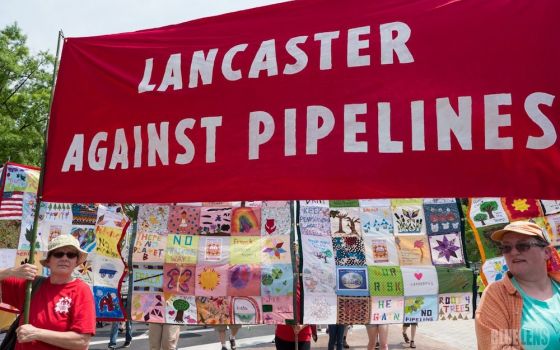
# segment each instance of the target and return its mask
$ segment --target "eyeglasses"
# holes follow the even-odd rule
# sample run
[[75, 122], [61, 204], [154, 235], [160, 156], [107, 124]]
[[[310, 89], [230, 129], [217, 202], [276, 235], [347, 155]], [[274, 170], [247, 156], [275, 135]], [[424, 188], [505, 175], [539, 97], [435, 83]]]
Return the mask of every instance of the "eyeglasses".
[[78, 257], [79, 254], [75, 252], [55, 252], [51, 254], [51, 255], [59, 259], [66, 255], [67, 258], [68, 256], [68, 259], [73, 259], [77, 257]]
[[514, 246], [516, 250], [521, 253], [528, 251], [531, 247], [546, 247], [546, 245], [542, 243], [538, 242], [519, 242], [514, 245], [502, 245], [499, 247], [500, 251], [504, 254], [510, 254], [512, 250]]

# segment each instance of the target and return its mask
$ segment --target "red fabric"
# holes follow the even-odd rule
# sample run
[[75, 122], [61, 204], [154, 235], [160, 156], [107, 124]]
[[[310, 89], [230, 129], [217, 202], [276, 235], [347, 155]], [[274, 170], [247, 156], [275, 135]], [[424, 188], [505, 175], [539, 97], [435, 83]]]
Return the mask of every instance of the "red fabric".
[[[291, 325], [278, 324], [276, 327], [275, 334], [278, 338], [288, 342], [295, 342], [295, 336], [293, 328]], [[312, 338], [312, 334], [316, 332], [316, 325], [306, 325], [298, 334], [298, 342], [309, 342]], [[301, 290], [298, 283], [298, 288], [296, 292], [296, 302], [297, 312], [298, 318], [301, 313], [300, 302], [300, 298]]]
[[[31, 301], [29, 316], [29, 323], [36, 327], [56, 331], [72, 331], [82, 334], [95, 334], [95, 313], [93, 297], [89, 288], [84, 282], [78, 279], [67, 284], [57, 285], [51, 284], [49, 278], [43, 282]], [[2, 295], [2, 301], [23, 310], [26, 280], [14, 278], [8, 278], [1, 281]], [[53, 350], [62, 348], [41, 342], [20, 343], [16, 344], [16, 350]], [[70, 299], [69, 312], [64, 312], [66, 307], [62, 301], [65, 296]]]
[[[49, 128], [44, 194], [45, 201], [80, 202], [161, 202], [294, 199], [327, 199], [412, 197], [481, 197], [560, 198], [560, 149], [556, 135], [560, 129], [560, 46], [554, 44], [560, 31], [560, 1], [552, 0], [513, 2], [509, 0], [419, 1], [383, 0], [306, 0], [290, 2], [144, 31], [94, 37], [65, 39]], [[275, 126], [268, 142], [265, 134], [256, 160], [249, 153], [249, 120], [252, 111], [269, 113]], [[191, 63], [198, 50], [211, 62], [211, 49], [217, 49], [211, 79], [194, 74], [191, 82]], [[306, 136], [325, 119], [313, 117], [313, 106], [321, 106], [322, 117], [332, 111], [334, 123], [330, 132], [315, 143]], [[168, 121], [168, 146], [149, 153], [148, 128], [151, 122], [159, 135]], [[387, 39], [381, 45], [381, 29], [400, 21], [410, 29], [409, 39], [400, 31], [383, 29]], [[221, 126], [215, 126], [215, 153], [207, 136], [209, 118], [220, 116]], [[414, 61], [387, 47], [399, 37]], [[287, 49], [288, 41], [305, 53], [306, 63], [294, 68], [296, 49]], [[167, 70], [169, 79], [176, 77], [174, 85], [162, 84], [166, 69], [176, 57], [181, 67]], [[442, 121], [471, 120], [449, 133]], [[547, 93], [548, 103], [533, 104], [531, 118], [525, 107], [535, 97], [543, 98]], [[415, 114], [417, 122], [412, 122], [413, 101], [423, 101], [423, 115]], [[154, 91], [138, 92], [151, 58], [152, 70], [143, 86]], [[69, 151], [73, 140], [79, 143], [83, 134], [83, 154]], [[69, 162], [67, 171], [63, 171], [64, 160], [73, 155], [83, 163], [77, 172], [78, 162]], [[384, 136], [396, 142], [395, 148], [379, 148]], [[336, 39], [315, 39], [317, 33], [335, 32]], [[183, 140], [181, 145], [174, 134], [184, 132], [195, 148]], [[98, 169], [88, 158], [105, 153]], [[99, 146], [90, 148], [93, 137], [102, 131]], [[295, 130], [295, 148], [284, 149]], [[139, 131], [142, 147], [135, 144], [134, 127]], [[122, 141], [115, 147], [116, 134], [125, 137], [127, 151]], [[286, 123], [295, 110], [295, 129]], [[265, 131], [264, 124], [256, 124], [254, 135]], [[230, 73], [224, 74], [230, 67], [225, 53], [233, 54]], [[378, 122], [390, 119], [390, 132]], [[452, 116], [462, 105], [462, 118]], [[511, 138], [496, 146], [491, 140]], [[151, 148], [155, 149], [158, 140], [152, 136]], [[268, 69], [256, 70], [262, 60]], [[353, 124], [352, 104], [358, 113]], [[186, 120], [182, 128], [176, 128], [181, 120]], [[255, 77], [248, 77], [253, 65]], [[135, 154], [140, 161], [135, 168]]]

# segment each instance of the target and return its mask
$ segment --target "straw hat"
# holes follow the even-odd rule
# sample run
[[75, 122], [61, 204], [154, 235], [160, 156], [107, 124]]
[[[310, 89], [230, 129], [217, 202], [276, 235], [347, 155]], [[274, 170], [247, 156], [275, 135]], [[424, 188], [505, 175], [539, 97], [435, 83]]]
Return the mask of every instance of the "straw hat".
[[545, 242], [548, 242], [548, 240], [540, 226], [532, 222], [526, 221], [517, 221], [506, 225], [503, 229], [495, 231], [491, 236], [491, 239], [495, 241], [501, 241], [506, 233], [512, 232], [535, 237]]
[[[76, 249], [79, 253], [78, 259], [77, 263], [78, 265], [82, 263], [87, 260], [88, 253], [80, 248], [80, 244], [78, 240], [74, 237], [70, 235], [63, 234], [56, 237], [49, 242], [48, 247], [47, 258], [51, 252], [59, 248], [70, 246]], [[46, 266], [47, 257], [39, 261], [44, 266]]]

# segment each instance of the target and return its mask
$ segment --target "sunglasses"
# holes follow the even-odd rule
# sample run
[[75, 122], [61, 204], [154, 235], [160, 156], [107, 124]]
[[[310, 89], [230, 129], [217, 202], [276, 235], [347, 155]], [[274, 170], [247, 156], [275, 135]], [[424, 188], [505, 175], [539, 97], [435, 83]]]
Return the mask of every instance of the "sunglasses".
[[55, 252], [51, 254], [51, 255], [59, 259], [66, 255], [66, 256], [68, 259], [72, 259], [77, 258], [79, 254], [75, 252]]
[[514, 245], [502, 245], [499, 247], [500, 251], [504, 254], [510, 254], [514, 246], [516, 250], [521, 253], [528, 251], [531, 247], [546, 247], [546, 245], [542, 243], [538, 242], [519, 242]]

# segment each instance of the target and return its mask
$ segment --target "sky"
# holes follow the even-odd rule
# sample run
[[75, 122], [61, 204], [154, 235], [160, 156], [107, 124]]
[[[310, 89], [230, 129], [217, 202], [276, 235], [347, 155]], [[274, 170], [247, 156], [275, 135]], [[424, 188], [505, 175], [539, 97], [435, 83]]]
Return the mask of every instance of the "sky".
[[0, 0], [0, 29], [16, 21], [23, 32], [27, 37], [27, 44], [33, 53], [49, 50], [53, 55], [56, 51], [58, 31], [62, 30], [65, 37], [78, 37], [117, 33], [157, 27], [184, 22], [191, 20], [286, 1], [283, 0], [131, 0]]

